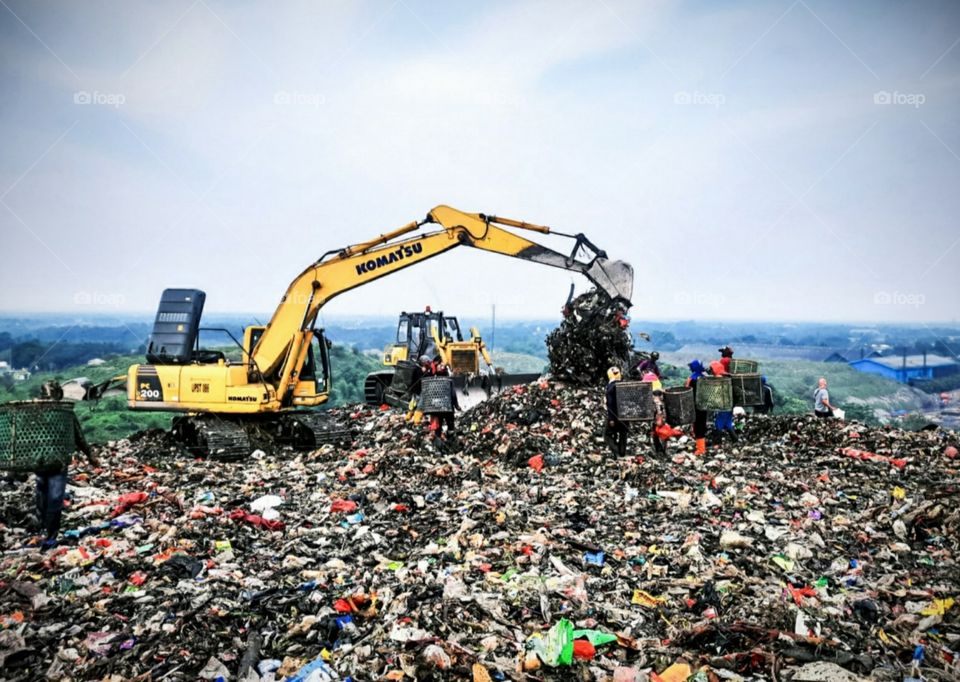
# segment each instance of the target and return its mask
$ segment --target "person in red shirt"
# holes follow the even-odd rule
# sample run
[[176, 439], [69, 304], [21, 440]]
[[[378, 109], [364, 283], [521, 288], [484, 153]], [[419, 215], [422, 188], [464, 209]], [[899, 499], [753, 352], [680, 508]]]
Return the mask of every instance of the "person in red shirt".
[[[719, 445], [722, 440], [724, 432], [729, 434], [734, 443], [738, 442], [738, 437], [735, 430], [732, 411], [721, 411], [716, 413], [714, 426], [715, 430], [714, 435], [715, 443]], [[721, 359], [711, 362], [711, 371], [714, 376], [723, 376], [729, 374], [729, 369], [733, 355], [733, 349], [729, 346], [725, 346], [717, 350], [721, 355]]]

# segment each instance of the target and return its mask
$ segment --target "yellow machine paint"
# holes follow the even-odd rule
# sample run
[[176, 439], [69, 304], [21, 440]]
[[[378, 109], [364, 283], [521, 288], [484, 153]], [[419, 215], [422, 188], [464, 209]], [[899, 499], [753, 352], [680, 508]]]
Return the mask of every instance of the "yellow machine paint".
[[[628, 301], [632, 295], [633, 273], [629, 264], [611, 260], [582, 235], [560, 235], [577, 240], [569, 257], [512, 233], [504, 227], [555, 235], [549, 228], [513, 220], [460, 211], [447, 206], [437, 206], [421, 222], [413, 222], [371, 240], [325, 254], [293, 280], [267, 325], [246, 327], [243, 336], [240, 361], [233, 362], [223, 357], [211, 357], [198, 349], [195, 358], [180, 364], [138, 364], [130, 367], [127, 374], [127, 404], [133, 410], [156, 410], [239, 417], [271, 414], [322, 405], [330, 396], [327, 342], [315, 325], [320, 308], [335, 296], [447, 252], [459, 246], [467, 246], [581, 273], [613, 297]], [[470, 341], [439, 343], [453, 367], [469, 352], [477, 365], [478, 351], [489, 364], [489, 357], [477, 333]], [[433, 232], [405, 237], [426, 224], [440, 227]], [[392, 365], [401, 359], [400, 352], [384, 360]], [[587, 261], [576, 259], [581, 251], [591, 257]]]

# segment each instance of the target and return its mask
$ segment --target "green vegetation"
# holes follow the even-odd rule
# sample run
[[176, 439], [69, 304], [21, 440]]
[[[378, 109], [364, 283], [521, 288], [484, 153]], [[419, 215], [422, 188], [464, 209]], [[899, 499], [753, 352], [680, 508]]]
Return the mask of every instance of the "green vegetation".
[[917, 410], [920, 406], [919, 399], [911, 397], [911, 392], [902, 385], [892, 380], [858, 371], [842, 363], [826, 363], [810, 361], [763, 361], [760, 369], [774, 387], [777, 410], [786, 413], [807, 413], [813, 410], [813, 393], [821, 376], [827, 379], [832, 403], [845, 410], [848, 419], [854, 419], [876, 424], [872, 406], [863, 404], [858, 401], [869, 401], [879, 407], [891, 410]]
[[[89, 442], [100, 443], [126, 437], [138, 431], [150, 428], [169, 429], [174, 412], [140, 412], [127, 409], [125, 395], [112, 395], [95, 402], [77, 402], [74, 408]], [[118, 375], [124, 375], [130, 365], [145, 361], [141, 355], [120, 355], [105, 359], [105, 364], [97, 367], [80, 365], [55, 371], [37, 372], [28, 380], [0, 387], [0, 402], [37, 398], [41, 384], [52, 378], [63, 383], [74, 378], [85, 377], [97, 384]], [[330, 406], [363, 402], [363, 383], [367, 374], [380, 368], [379, 360], [347, 347], [334, 346], [331, 351], [331, 363], [333, 378]]]
[[935, 379], [916, 383], [916, 388], [932, 394], [938, 394], [942, 392], [948, 392], [960, 389], [960, 373]]
[[[135, 412], [127, 409], [125, 395], [113, 395], [96, 402], [79, 402], [75, 404], [75, 411], [89, 441], [99, 443], [126, 437], [137, 431], [152, 428], [169, 428], [173, 414], [165, 412]], [[38, 398], [41, 384], [48, 380], [54, 379], [62, 383], [74, 378], [85, 377], [96, 384], [126, 373], [128, 366], [143, 361], [142, 355], [119, 355], [105, 359], [105, 364], [94, 367], [83, 364], [55, 371], [36, 372], [28, 380], [5, 386], [0, 386], [0, 402]]]
[[364, 354], [355, 348], [336, 345], [332, 348], [330, 358], [333, 383], [330, 405], [335, 406], [347, 404], [362, 403], [364, 399], [364, 382], [368, 373], [384, 369], [378, 357]]
[[543, 371], [548, 362], [544, 359], [538, 356], [520, 353], [508, 352], [498, 352], [492, 355], [492, 359], [495, 367], [502, 367], [506, 373], [514, 374], [529, 373], [535, 373]]

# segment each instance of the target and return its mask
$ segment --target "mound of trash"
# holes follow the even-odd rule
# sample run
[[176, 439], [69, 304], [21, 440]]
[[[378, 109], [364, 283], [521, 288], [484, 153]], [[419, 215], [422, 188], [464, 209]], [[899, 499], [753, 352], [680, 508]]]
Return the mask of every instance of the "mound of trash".
[[671, 442], [668, 455], [654, 458], [647, 437], [635, 428], [628, 457], [617, 459], [603, 450], [601, 390], [544, 381], [505, 392], [458, 416], [458, 436], [443, 444], [396, 412], [359, 408], [338, 414], [355, 425], [358, 436], [349, 448], [324, 447], [311, 453], [262, 454], [234, 463], [197, 460], [175, 452], [156, 434], [97, 447], [98, 466], [78, 460], [73, 469], [61, 544], [46, 551], [27, 545], [32, 482], [0, 485], [0, 665], [6, 680], [477, 680], [812, 680], [901, 679], [913, 671], [930, 679], [953, 679], [960, 640], [958, 545], [960, 518], [955, 434], [938, 430], [911, 433], [816, 418], [751, 416], [739, 423], [740, 441], [695, 457], [688, 439]]
[[612, 366], [625, 367], [630, 360], [633, 349], [628, 327], [627, 308], [621, 303], [613, 300], [603, 291], [594, 289], [573, 299], [564, 309], [564, 316], [560, 325], [548, 334], [546, 341], [550, 370], [553, 376], [566, 382], [582, 384], [597, 384], [605, 381], [608, 368]]

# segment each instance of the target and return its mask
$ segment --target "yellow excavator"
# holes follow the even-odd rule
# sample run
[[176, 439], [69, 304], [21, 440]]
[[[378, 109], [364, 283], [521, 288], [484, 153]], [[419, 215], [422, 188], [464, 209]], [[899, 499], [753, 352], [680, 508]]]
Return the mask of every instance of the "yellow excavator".
[[[163, 293], [147, 349], [147, 363], [130, 366], [127, 373], [127, 401], [129, 409], [174, 411], [184, 414], [174, 419], [173, 435], [199, 453], [226, 460], [245, 456], [261, 439], [308, 448], [345, 435], [323, 411], [310, 410], [327, 402], [331, 390], [328, 342], [315, 324], [321, 307], [335, 296], [462, 246], [467, 246], [580, 273], [613, 298], [630, 305], [634, 274], [630, 264], [611, 260], [582, 234], [563, 234], [542, 226], [481, 213], [468, 213], [446, 206], [437, 206], [424, 218], [365, 242], [326, 252], [293, 280], [267, 325], [246, 326], [242, 340], [234, 339], [240, 350], [240, 361], [230, 361], [221, 350], [200, 350], [198, 342], [205, 293], [196, 289], [168, 289]], [[514, 230], [567, 237], [575, 242], [568, 256], [519, 236]], [[437, 229], [414, 236], [406, 236], [426, 225]]]
[[397, 326], [396, 341], [385, 348], [382, 361], [386, 369], [368, 374], [364, 385], [365, 402], [370, 405], [388, 404], [395, 407], [404, 407], [408, 404], [416, 388], [413, 384], [416, 380], [414, 370], [419, 358], [427, 357], [431, 360], [437, 358], [450, 368], [454, 384], [461, 395], [458, 403], [465, 409], [499, 391], [503, 388], [536, 380], [541, 375], [532, 373], [508, 374], [495, 366], [486, 345], [476, 326], [469, 329], [469, 338], [465, 338], [457, 318], [432, 309], [428, 306], [423, 312], [401, 312]]

